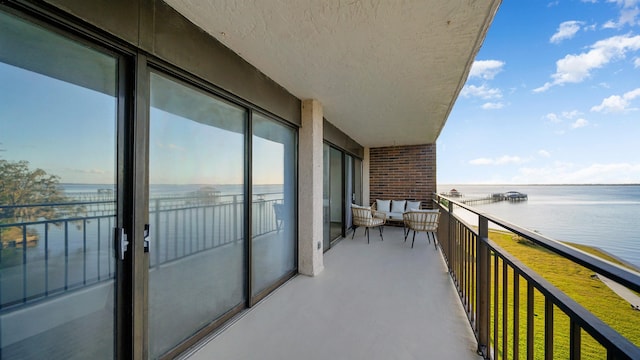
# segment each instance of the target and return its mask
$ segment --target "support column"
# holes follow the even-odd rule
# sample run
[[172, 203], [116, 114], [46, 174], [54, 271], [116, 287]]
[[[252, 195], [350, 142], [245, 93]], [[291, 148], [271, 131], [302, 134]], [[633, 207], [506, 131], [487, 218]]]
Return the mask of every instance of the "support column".
[[298, 200], [299, 204], [298, 229], [298, 269], [299, 273], [313, 277], [323, 271], [323, 149], [323, 112], [321, 102], [311, 99], [302, 101], [302, 126], [299, 131], [299, 169]]
[[364, 150], [362, 166], [362, 182], [363, 190], [362, 188], [363, 193], [362, 195], [363, 203], [358, 205], [368, 206], [371, 205], [370, 192], [370, 148], [365, 146]]

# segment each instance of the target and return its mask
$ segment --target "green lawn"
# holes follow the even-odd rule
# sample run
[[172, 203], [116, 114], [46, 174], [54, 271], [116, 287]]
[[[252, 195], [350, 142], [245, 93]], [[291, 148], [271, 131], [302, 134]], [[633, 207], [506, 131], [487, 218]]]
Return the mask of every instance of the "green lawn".
[[[594, 272], [552, 253], [525, 240], [519, 239], [509, 232], [490, 231], [490, 239], [547, 280], [621, 334], [640, 347], [640, 311], [635, 310], [625, 301], [617, 295], [598, 279], [593, 277]], [[558, 308], [554, 306], [554, 359], [564, 359], [569, 357], [569, 319]], [[544, 298], [539, 292], [534, 291], [534, 337], [535, 349], [534, 358], [542, 358], [544, 350]], [[519, 357], [524, 358], [526, 354], [526, 321], [527, 283], [521, 277], [519, 289], [519, 338]], [[506, 348], [508, 352], [508, 358], [513, 358], [513, 271], [509, 270], [507, 274], [508, 285], [507, 290], [507, 310], [508, 326]], [[582, 341], [582, 359], [600, 359], [607, 358], [604, 349], [583, 330]], [[498, 263], [498, 281], [500, 285], [498, 289], [498, 350], [503, 348], [502, 330], [503, 302], [502, 277], [503, 279], [502, 261]], [[571, 244], [582, 250], [602, 257], [610, 261], [619, 263], [617, 260], [593, 248]], [[491, 300], [491, 319], [494, 320], [494, 293], [492, 287]], [[500, 350], [496, 358], [503, 358]], [[492, 342], [494, 328], [491, 330]], [[493, 282], [494, 276], [493, 271], [491, 277]]]

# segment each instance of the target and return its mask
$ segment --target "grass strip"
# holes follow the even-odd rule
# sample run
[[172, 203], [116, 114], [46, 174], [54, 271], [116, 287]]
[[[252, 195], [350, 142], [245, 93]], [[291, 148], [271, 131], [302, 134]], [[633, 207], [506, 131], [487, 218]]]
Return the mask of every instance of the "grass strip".
[[[569, 260], [509, 232], [490, 230], [489, 237], [501, 247], [536, 272], [636, 345], [640, 347], [640, 311], [634, 310], [630, 304], [616, 294], [596, 277], [594, 272]], [[505, 313], [503, 306], [503, 277], [502, 260], [498, 260], [498, 280], [497, 297], [498, 301], [497, 326], [497, 358], [503, 358], [502, 349], [506, 349], [508, 358], [513, 358], [513, 310], [514, 306], [513, 293], [513, 270], [507, 270], [507, 328], [507, 342], [504, 344], [502, 322]], [[569, 319], [558, 308], [554, 308], [554, 358], [569, 358]], [[539, 292], [534, 291], [534, 358], [541, 358], [544, 354], [544, 298]], [[526, 332], [527, 286], [525, 280], [520, 278], [519, 293], [519, 356], [523, 358], [526, 354]], [[599, 359], [606, 358], [606, 354], [601, 346], [583, 331], [582, 352], [582, 359]], [[584, 245], [568, 244], [581, 250], [623, 266], [627, 266], [608, 254]], [[496, 292], [492, 282], [491, 297], [491, 319], [494, 319], [494, 303]], [[492, 323], [491, 336], [493, 343], [494, 329]], [[492, 266], [491, 280], [495, 279]]]

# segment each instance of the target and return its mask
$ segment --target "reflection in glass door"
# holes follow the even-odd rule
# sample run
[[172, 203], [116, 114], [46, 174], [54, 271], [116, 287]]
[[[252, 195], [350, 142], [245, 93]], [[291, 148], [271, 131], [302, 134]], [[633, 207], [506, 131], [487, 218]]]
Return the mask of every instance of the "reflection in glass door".
[[114, 357], [114, 298], [116, 271], [112, 235], [117, 223], [116, 131], [118, 103], [118, 68], [122, 63], [118, 58], [7, 14], [0, 12], [0, 150], [0, 351], [2, 359], [105, 359]]
[[331, 237], [331, 227], [330, 204], [330, 146], [326, 144], [323, 144], [323, 251], [327, 251], [330, 247]]
[[354, 188], [353, 156], [349, 155], [345, 155], [345, 210], [345, 229], [350, 229], [352, 226], [352, 220], [351, 205], [353, 202], [355, 197]]
[[344, 196], [342, 182], [343, 184], [343, 161], [342, 152], [334, 148], [330, 148], [330, 239], [332, 241], [343, 235], [343, 202]]
[[353, 198], [353, 203], [358, 205], [367, 206], [370, 204], [363, 204], [362, 201], [362, 160], [358, 159], [359, 158], [354, 158], [354, 175]]
[[343, 161], [342, 152], [325, 144], [324, 174], [325, 200], [326, 201], [324, 219], [325, 228], [324, 249], [330, 248], [330, 243], [343, 235], [343, 200], [344, 194], [343, 189]]
[[246, 296], [246, 271], [244, 221], [245, 197], [244, 182], [246, 110], [218, 98], [155, 73], [151, 73], [151, 92], [149, 158], [149, 219], [154, 241], [150, 258], [149, 281], [149, 345], [151, 358], [158, 358], [205, 328], [244, 307]]
[[252, 119], [253, 140], [252, 145], [252, 248], [251, 252], [252, 270], [252, 296], [256, 297], [295, 270], [296, 262], [296, 164], [296, 135], [295, 130], [254, 112]]

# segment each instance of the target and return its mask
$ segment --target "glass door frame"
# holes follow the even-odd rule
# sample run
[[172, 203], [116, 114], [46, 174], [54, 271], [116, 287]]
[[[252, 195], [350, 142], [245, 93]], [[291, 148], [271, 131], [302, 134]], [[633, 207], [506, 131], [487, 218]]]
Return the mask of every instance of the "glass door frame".
[[[362, 159], [326, 141], [323, 144], [323, 155], [325, 148], [328, 148], [330, 155], [332, 150], [340, 152], [341, 166], [341, 179], [339, 187], [341, 196], [340, 207], [342, 209], [341, 220], [341, 235], [332, 238], [330, 230], [327, 235], [327, 228], [323, 229], [323, 243], [329, 242], [323, 246], [326, 253], [337, 240], [345, 237], [348, 232], [354, 227], [352, 226], [347, 227], [347, 220], [351, 209], [351, 205], [355, 200], [353, 196], [358, 188], [362, 192]], [[323, 177], [325, 181], [328, 179], [328, 183], [323, 184], [323, 188], [328, 186], [328, 199], [330, 202], [333, 189], [331, 179], [331, 163], [329, 159], [328, 165], [329, 169], [323, 169]], [[334, 205], [330, 203], [329, 210], [323, 209], [323, 227], [330, 227], [331, 217], [331, 207]], [[351, 179], [351, 188], [347, 190], [347, 180], [350, 175]], [[347, 163], [347, 158], [352, 158], [350, 167]], [[360, 171], [356, 172], [356, 164], [360, 164]], [[362, 198], [362, 193], [356, 194], [356, 198]], [[361, 178], [356, 178], [359, 173]], [[328, 163], [323, 160], [324, 165]], [[329, 219], [327, 226], [327, 215]], [[359, 181], [359, 186], [355, 183]], [[323, 197], [326, 202], [327, 198]], [[328, 177], [326, 176], [328, 170]]]
[[[133, 143], [140, 143], [140, 127], [145, 125], [138, 120], [144, 118], [144, 114], [139, 113], [135, 98], [146, 89], [135, 86], [141, 62], [136, 59], [136, 52], [129, 47], [115, 41], [109, 36], [77, 24], [77, 20], [68, 15], [53, 12], [44, 5], [34, 4], [28, 5], [10, 2], [0, 4], [0, 11], [63, 37], [78, 44], [113, 57], [116, 61], [116, 108], [114, 148], [115, 166], [114, 170], [115, 192], [115, 220], [112, 232], [114, 262], [113, 307], [113, 358], [145, 358], [146, 352], [143, 342], [133, 343], [134, 337], [142, 338], [145, 330], [143, 314], [138, 308], [143, 303], [144, 291], [135, 280], [140, 271], [144, 266], [139, 259], [144, 258], [137, 253], [144, 253], [143, 236], [136, 237], [137, 228], [144, 223], [139, 217], [135, 204], [143, 198], [143, 192], [138, 192], [135, 200], [133, 197], [138, 187], [144, 186], [144, 182], [139, 180], [144, 178], [144, 166], [136, 166], [145, 154], [139, 147], [134, 148]], [[119, 247], [116, 240], [117, 229], [123, 229], [129, 242], [123, 261], [118, 255]]]
[[[299, 135], [296, 128], [281, 118], [257, 108], [250, 103], [225, 92], [208, 83], [158, 59], [141, 55], [137, 62], [137, 82], [144, 85], [137, 88], [136, 98], [150, 100], [150, 73], [159, 74], [174, 81], [245, 109], [246, 113], [244, 128], [244, 186], [243, 217], [242, 229], [244, 236], [245, 301], [232, 309], [183, 342], [161, 356], [161, 360], [174, 358], [210, 334], [242, 311], [253, 306], [281, 285], [297, 274], [298, 262], [297, 230], [298, 226], [298, 182], [298, 150]], [[253, 208], [253, 130], [254, 114], [267, 118], [272, 121], [295, 130], [295, 138], [293, 144], [296, 153], [292, 155], [295, 182], [293, 210], [295, 216], [294, 237], [294, 269], [258, 293], [252, 295], [254, 284], [252, 276], [253, 268], [252, 260]], [[140, 164], [149, 165], [149, 133], [150, 117], [149, 102], [139, 110], [138, 119], [144, 119], [138, 123], [141, 133], [137, 134], [135, 154]], [[148, 205], [149, 197], [149, 180], [148, 167], [141, 166], [140, 176], [144, 176], [144, 181], [136, 182], [136, 191], [141, 191], [136, 199], [141, 205], [144, 214], [139, 218], [145, 220], [139, 222], [138, 226], [143, 228], [149, 221]], [[141, 261], [144, 267], [139, 279], [144, 282], [144, 294], [140, 295], [140, 306], [149, 307], [148, 286], [149, 253], [142, 246]], [[148, 350], [149, 333], [144, 331], [144, 350]], [[148, 328], [148, 316], [145, 310], [144, 329]], [[152, 239], [150, 252], [154, 252]], [[145, 353], [145, 359], [150, 354]]]
[[[204, 80], [141, 50], [137, 46], [115, 38], [107, 32], [87, 25], [73, 16], [43, 4], [27, 4], [23, 2], [1, 2], [0, 10], [77, 42], [85, 46], [110, 55], [117, 59], [115, 138], [115, 152], [116, 217], [112, 234], [115, 271], [113, 294], [113, 350], [114, 357], [120, 359], [130, 358], [143, 359], [149, 358], [148, 318], [149, 294], [148, 288], [150, 253], [154, 251], [154, 233], [148, 234], [149, 214], [149, 162], [150, 70], [155, 70], [247, 109], [249, 125], [245, 128], [245, 222], [242, 227], [247, 239], [251, 231], [251, 182], [251, 116], [256, 111], [297, 130], [294, 160], [297, 195], [298, 163], [298, 137], [297, 128], [285, 120], [223, 90]], [[127, 236], [128, 244], [122, 261], [117, 255], [116, 234], [122, 229]], [[196, 335], [162, 357], [168, 357], [179, 352], [211, 332], [203, 330], [203, 336]], [[251, 306], [274, 288], [289, 279], [284, 277], [279, 282], [252, 299], [248, 294], [243, 308]], [[297, 271], [297, 219], [298, 201], [297, 196], [294, 205], [296, 242], [294, 250], [295, 268], [289, 275], [294, 276]], [[224, 315], [224, 322], [240, 311], [230, 315]], [[246, 259], [250, 259], [250, 249], [248, 244]]]

